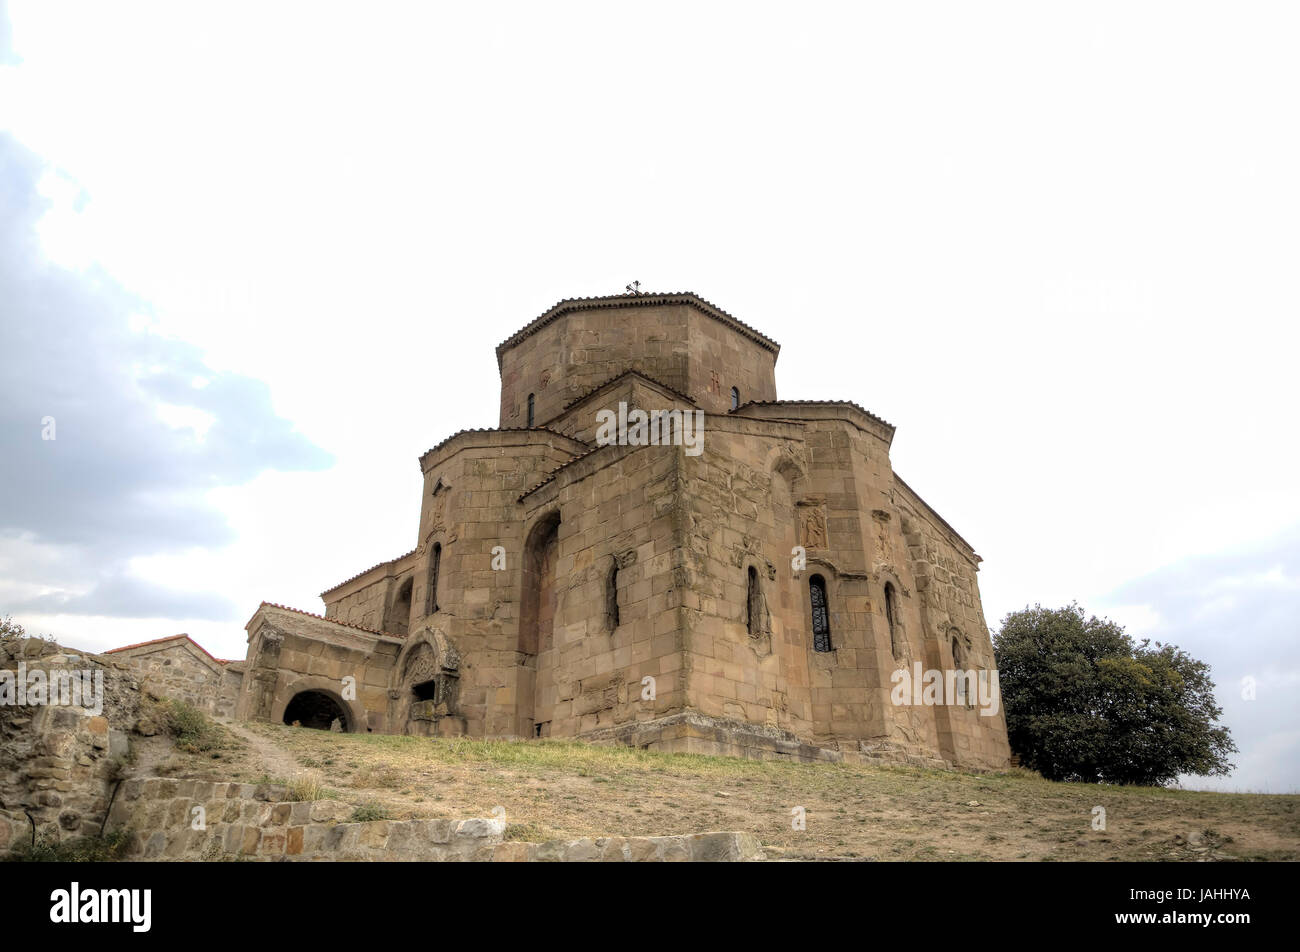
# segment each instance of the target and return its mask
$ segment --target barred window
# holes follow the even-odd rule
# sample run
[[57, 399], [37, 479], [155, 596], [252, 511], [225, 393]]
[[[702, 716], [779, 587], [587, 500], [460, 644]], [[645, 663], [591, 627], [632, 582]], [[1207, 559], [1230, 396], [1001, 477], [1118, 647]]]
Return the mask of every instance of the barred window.
[[527, 399], [527, 427], [531, 428], [534, 426], [535, 416], [535, 395], [530, 393]]
[[730, 391], [731, 405], [731, 409], [734, 410], [738, 409], [740, 402], [740, 397], [738, 388], [732, 387]]
[[824, 579], [819, 575], [813, 575], [809, 581], [809, 585], [812, 619], [813, 647], [816, 652], [828, 652], [832, 650], [826, 589]]

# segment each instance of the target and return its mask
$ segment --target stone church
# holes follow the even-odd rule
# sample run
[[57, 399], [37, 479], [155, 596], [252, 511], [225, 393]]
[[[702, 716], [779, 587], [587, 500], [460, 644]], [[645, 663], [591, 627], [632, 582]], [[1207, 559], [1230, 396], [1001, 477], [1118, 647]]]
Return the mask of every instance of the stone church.
[[[774, 382], [778, 343], [693, 293], [635, 294], [561, 301], [496, 347], [501, 383], [499, 427], [458, 431], [422, 454], [423, 489], [413, 549], [324, 590], [324, 616], [263, 602], [247, 625], [248, 649], [236, 698], [236, 716], [347, 731], [500, 738], [580, 738], [660, 750], [808, 760], [895, 761], [976, 768], [1002, 768], [1010, 759], [1004, 717], [974, 704], [974, 693], [942, 703], [900, 703], [896, 678], [922, 670], [991, 672], [995, 663], [977, 586], [978, 554], [890, 466], [893, 426], [850, 401], [779, 400]], [[617, 414], [619, 439], [599, 429]], [[695, 421], [697, 446], [681, 438]]]

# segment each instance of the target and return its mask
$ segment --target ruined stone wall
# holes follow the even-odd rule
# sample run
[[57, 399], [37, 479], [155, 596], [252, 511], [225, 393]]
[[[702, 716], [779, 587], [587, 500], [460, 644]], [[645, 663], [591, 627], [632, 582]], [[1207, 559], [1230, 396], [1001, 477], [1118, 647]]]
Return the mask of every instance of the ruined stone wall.
[[0, 853], [29, 844], [34, 832], [39, 839], [57, 841], [97, 833], [107, 809], [118, 760], [128, 754], [130, 733], [139, 714], [140, 694], [134, 675], [123, 665], [106, 656], [84, 655], [35, 638], [0, 644], [0, 668], [17, 673], [20, 661], [28, 672], [42, 670], [47, 677], [63, 672], [98, 671], [103, 675], [103, 712], [76, 706], [0, 704]]

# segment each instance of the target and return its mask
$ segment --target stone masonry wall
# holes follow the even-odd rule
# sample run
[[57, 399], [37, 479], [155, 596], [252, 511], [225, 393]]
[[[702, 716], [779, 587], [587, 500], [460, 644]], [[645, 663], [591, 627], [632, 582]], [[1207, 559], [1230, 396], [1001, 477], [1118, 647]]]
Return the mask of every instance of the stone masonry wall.
[[527, 394], [534, 393], [536, 425], [544, 425], [557, 416], [567, 404], [605, 381], [629, 369], [636, 369], [683, 393], [688, 389], [689, 329], [693, 308], [681, 304], [657, 308], [612, 308], [574, 311], [561, 317], [527, 337], [503, 353], [501, 367], [502, 388], [500, 426], [505, 427], [525, 426]]
[[[387, 731], [390, 674], [403, 642], [399, 639], [384, 637], [304, 613], [264, 604], [250, 623], [250, 649], [237, 710], [238, 718], [282, 721], [288, 704], [301, 692], [323, 693], [347, 713], [346, 729], [353, 732]], [[354, 678], [355, 699], [346, 697], [344, 677]]]
[[149, 686], [159, 694], [182, 701], [210, 714], [225, 717], [233, 716], [241, 678], [239, 671], [227, 671], [225, 665], [207, 655], [185, 635], [168, 640], [112, 651], [111, 655], [136, 673], [142, 684]]
[[[916, 586], [927, 643], [927, 665], [938, 668], [956, 668], [992, 671], [997, 666], [978, 591], [977, 566], [965, 547], [919, 497], [902, 483], [897, 494], [903, 535]], [[1008, 764], [1010, 753], [1005, 724], [1005, 714], [1000, 705], [996, 715], [982, 715], [977, 704], [948, 706], [938, 718], [938, 744], [943, 756], [966, 767], [999, 768]], [[962, 656], [959, 664], [953, 657], [952, 640], [958, 640]]]
[[690, 315], [690, 356], [688, 385], [683, 391], [708, 413], [727, 413], [731, 408], [731, 387], [738, 389], [740, 403], [776, 400], [775, 367], [776, 355], [762, 345], [702, 313], [693, 310]]
[[500, 425], [504, 427], [527, 426], [527, 396], [534, 394], [535, 425], [549, 425], [571, 401], [626, 370], [636, 370], [688, 396], [709, 413], [730, 410], [730, 389], [736, 386], [742, 402], [775, 400], [775, 347], [679, 298], [651, 298], [629, 306], [627, 300], [613, 302], [619, 306], [577, 306], [505, 349], [501, 355], [502, 395]]
[[764, 859], [759, 842], [746, 833], [708, 833], [672, 836], [591, 838], [533, 843], [505, 841], [506, 821], [497, 817], [457, 820], [435, 819], [352, 822], [353, 806], [336, 801], [286, 801], [284, 787], [143, 777], [124, 782], [109, 818], [110, 829], [129, 829], [127, 858], [148, 860], [379, 861], [449, 862], [468, 861], [526, 862], [563, 861], [751, 861]]
[[0, 645], [0, 668], [16, 672], [21, 662], [27, 672], [42, 670], [47, 677], [64, 672], [97, 671], [103, 675], [104, 701], [101, 714], [82, 707], [59, 705], [0, 705], [0, 852], [30, 843], [33, 832], [41, 839], [58, 841], [98, 832], [108, 804], [116, 760], [129, 752], [129, 734], [138, 718], [140, 696], [133, 673], [109, 656], [84, 655], [35, 638]]
[[[572, 465], [523, 500], [529, 525], [551, 513], [559, 512], [559, 548], [555, 574], [558, 590], [552, 657], [545, 671], [547, 683], [538, 685], [539, 716], [550, 720], [545, 736], [577, 736], [619, 724], [650, 719], [681, 709], [684, 697], [679, 674], [682, 662], [678, 608], [682, 590], [679, 567], [674, 563], [678, 530], [678, 486], [682, 452], [679, 448], [606, 446]], [[610, 618], [609, 586], [613, 569], [618, 609], [617, 625]], [[655, 697], [643, 699], [643, 678], [654, 678]]]

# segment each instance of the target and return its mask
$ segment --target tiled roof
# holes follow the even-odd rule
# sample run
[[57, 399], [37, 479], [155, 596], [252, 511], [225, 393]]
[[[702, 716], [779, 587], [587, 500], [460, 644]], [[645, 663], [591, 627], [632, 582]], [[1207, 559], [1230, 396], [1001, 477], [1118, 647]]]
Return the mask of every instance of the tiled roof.
[[205, 655], [215, 662], [223, 665], [231, 663], [230, 660], [216, 658], [207, 651], [187, 634], [180, 634], [106, 650], [104, 654], [110, 654], [182, 639], [186, 640]]
[[359, 578], [380, 567], [391, 564], [407, 557], [414, 553], [417, 549], [413, 549], [392, 559], [380, 562], [331, 587], [320, 593], [321, 597]]
[[748, 401], [729, 413], [736, 413], [748, 406], [814, 405], [840, 405], [849, 406], [861, 412], [870, 418], [892, 429], [896, 429], [894, 425], [852, 401], [844, 400], [772, 400], [770, 401]]
[[580, 442], [558, 431], [550, 429], [544, 426], [528, 427], [476, 428], [463, 429], [456, 432], [420, 455], [419, 459], [423, 460], [428, 455], [442, 448], [460, 436], [471, 433], [524, 432], [544, 432], [553, 434], [575, 442]]
[[258, 612], [263, 607], [270, 607], [326, 621], [333, 624], [366, 632], [372, 634], [400, 640], [402, 636], [341, 621], [313, 613], [280, 604], [264, 601], [259, 605]]
[[505, 350], [526, 338], [566, 313], [581, 310], [675, 304], [688, 304], [695, 307], [703, 313], [742, 332], [748, 337], [774, 353], [779, 352], [780, 345], [765, 335], [692, 292], [669, 292], [660, 294], [647, 293], [576, 298], [563, 300], [513, 334], [496, 347], [499, 368]]
[[610, 377], [564, 405], [561, 412], [566, 411], [611, 384], [628, 375], [637, 375], [676, 396], [694, 405], [695, 401], [689, 396], [659, 380], [635, 368], [630, 368]]

